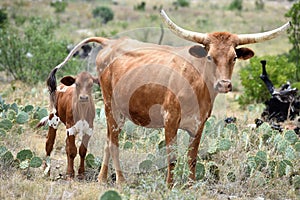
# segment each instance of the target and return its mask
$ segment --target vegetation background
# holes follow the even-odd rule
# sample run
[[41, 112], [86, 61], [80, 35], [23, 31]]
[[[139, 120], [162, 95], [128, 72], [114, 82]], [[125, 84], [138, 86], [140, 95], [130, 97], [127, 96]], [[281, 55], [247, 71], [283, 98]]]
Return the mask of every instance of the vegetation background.
[[[278, 132], [273, 130], [266, 123], [259, 129], [251, 129], [246, 125], [254, 123], [254, 119], [259, 118], [263, 108], [262, 102], [267, 98], [266, 89], [257, 76], [260, 72], [259, 60], [266, 59], [270, 78], [274, 78], [277, 87], [288, 80], [299, 81], [294, 77], [298, 64], [280, 56], [289, 53], [297, 41], [290, 44], [287, 34], [273, 40], [258, 44], [247, 45], [256, 52], [256, 57], [249, 61], [239, 61], [236, 65], [233, 77], [234, 92], [224, 95], [219, 95], [216, 101], [212, 116], [207, 123], [200, 146], [197, 170], [197, 181], [189, 190], [184, 186], [188, 175], [186, 163], [186, 144], [188, 140], [187, 134], [181, 130], [178, 134], [178, 164], [175, 170], [176, 184], [172, 190], [167, 189], [165, 182], [165, 171], [163, 140], [163, 130], [142, 129], [128, 122], [120, 137], [122, 152], [120, 156], [123, 168], [126, 173], [128, 184], [121, 186], [115, 186], [112, 181], [107, 185], [99, 185], [95, 180], [100, 166], [106, 129], [100, 90], [95, 88], [97, 112], [95, 132], [89, 146], [87, 162], [88, 172], [86, 181], [65, 181], [61, 176], [65, 173], [66, 159], [64, 147], [65, 131], [62, 125], [51, 158], [52, 173], [50, 178], [44, 178], [39, 158], [45, 159], [44, 149], [47, 130], [35, 130], [34, 126], [40, 118], [47, 114], [48, 94], [45, 85], [45, 80], [51, 69], [62, 61], [67, 54], [67, 45], [76, 43], [89, 36], [121, 37], [126, 36], [143, 41], [158, 43], [161, 35], [159, 9], [164, 8], [172, 19], [179, 25], [187, 29], [200, 32], [227, 31], [235, 33], [252, 33], [270, 30], [280, 26], [290, 19], [284, 15], [299, 1], [253, 0], [246, 1], [238, 0], [192, 0], [168, 0], [164, 1], [152, 0], [137, 1], [129, 0], [73, 0], [65, 1], [1, 0], [0, 5], [0, 150], [0, 199], [99, 199], [107, 190], [116, 190], [122, 199], [300, 199], [300, 171], [299, 138], [291, 131]], [[87, 70], [96, 75], [94, 61], [97, 47], [85, 60], [73, 58], [60, 72], [58, 77], [69, 74], [75, 74], [79, 71]], [[180, 39], [165, 29], [162, 44], [175, 45], [187, 45], [191, 43]], [[224, 117], [237, 117], [237, 123], [225, 126]], [[113, 180], [113, 170], [111, 174]]]

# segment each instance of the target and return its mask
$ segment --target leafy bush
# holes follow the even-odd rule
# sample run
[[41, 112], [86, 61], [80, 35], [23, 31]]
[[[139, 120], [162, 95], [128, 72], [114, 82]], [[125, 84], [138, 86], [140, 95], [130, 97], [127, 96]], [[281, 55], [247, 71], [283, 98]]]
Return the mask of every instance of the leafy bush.
[[179, 7], [189, 7], [189, 1], [187, 0], [175, 0], [177, 1], [173, 2], [173, 4], [176, 8]]
[[240, 96], [238, 100], [240, 105], [244, 105], [252, 103], [260, 103], [264, 102], [270, 98], [270, 95], [264, 83], [260, 78], [260, 74], [262, 73], [262, 69], [261, 65], [260, 60], [266, 60], [267, 62], [266, 69], [270, 79], [274, 85], [275, 88], [279, 88], [280, 86], [288, 81], [292, 81], [296, 79], [295, 78], [296, 66], [292, 63], [288, 62], [287, 56], [266, 56], [261, 58], [255, 57], [250, 60], [250, 65], [245, 67], [241, 69], [240, 74], [241, 82], [244, 88], [244, 93]]
[[146, 3], [147, 2], [142, 1], [142, 2], [134, 6], [134, 10], [145, 11]]
[[[9, 75], [16, 80], [20, 80], [31, 84], [46, 80], [48, 74], [52, 68], [61, 62], [67, 55], [66, 47], [68, 43], [67, 41], [55, 41], [53, 37], [55, 25], [52, 21], [46, 20], [42, 20], [38, 18], [32, 18], [29, 25], [22, 31], [9, 27], [4, 30], [0, 30], [0, 71], [4, 71]], [[74, 73], [79, 67], [77, 60], [72, 60], [66, 65], [72, 65], [72, 67], [67, 67], [64, 69], [69, 69], [68, 73]]]
[[102, 6], [98, 7], [97, 7], [92, 11], [93, 15], [94, 18], [98, 18], [98, 17], [102, 19], [102, 23], [106, 24], [108, 22], [112, 20], [113, 20], [114, 16], [114, 14], [112, 10], [108, 7]]
[[8, 23], [8, 19], [7, 14], [5, 10], [6, 9], [0, 9], [0, 29], [2, 29], [6, 27]]
[[228, 8], [230, 10], [236, 10], [241, 11], [243, 8], [243, 0], [233, 0], [230, 4]]
[[255, 0], [255, 8], [258, 10], [264, 10], [264, 8], [265, 4], [263, 0]]
[[67, 7], [68, 3], [64, 0], [53, 0], [52, 2], [51, 0], [50, 6], [55, 8], [55, 12], [57, 13], [61, 13], [64, 12], [66, 7]]
[[293, 62], [295, 62], [297, 69], [296, 75], [297, 81], [300, 81], [300, 48], [299, 44], [300, 36], [300, 22], [299, 18], [300, 12], [300, 1], [299, 1], [295, 3], [294, 3], [292, 7], [285, 15], [287, 17], [291, 18], [291, 22], [293, 26], [288, 30], [289, 38], [289, 40], [292, 45], [292, 49], [290, 49], [288, 56], [289, 60]]

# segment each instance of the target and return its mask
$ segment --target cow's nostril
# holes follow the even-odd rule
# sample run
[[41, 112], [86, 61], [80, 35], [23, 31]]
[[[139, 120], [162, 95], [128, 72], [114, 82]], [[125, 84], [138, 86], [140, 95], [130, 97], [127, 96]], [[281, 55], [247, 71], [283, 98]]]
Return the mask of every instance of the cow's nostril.
[[217, 83], [217, 87], [220, 92], [227, 92], [232, 91], [232, 85], [230, 80], [222, 80]]
[[79, 96], [80, 100], [84, 100], [84, 101], [88, 100], [88, 96], [80, 96], [80, 98]]

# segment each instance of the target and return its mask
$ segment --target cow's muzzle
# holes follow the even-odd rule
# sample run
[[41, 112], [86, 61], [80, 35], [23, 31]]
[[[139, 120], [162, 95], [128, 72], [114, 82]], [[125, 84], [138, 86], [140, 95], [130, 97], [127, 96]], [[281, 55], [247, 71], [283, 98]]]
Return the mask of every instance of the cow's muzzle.
[[215, 89], [220, 93], [226, 93], [232, 91], [232, 85], [230, 80], [220, 80], [220, 82], [219, 80], [215, 86]]
[[79, 97], [79, 101], [82, 102], [87, 102], [89, 100], [89, 96], [87, 95], [80, 95]]

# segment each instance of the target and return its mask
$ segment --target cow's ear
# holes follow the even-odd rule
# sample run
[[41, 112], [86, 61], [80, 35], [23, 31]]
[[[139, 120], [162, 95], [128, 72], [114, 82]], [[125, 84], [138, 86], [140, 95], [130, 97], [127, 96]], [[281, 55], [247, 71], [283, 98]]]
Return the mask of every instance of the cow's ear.
[[243, 47], [241, 48], [236, 49], [236, 54], [238, 59], [241, 59], [246, 60], [254, 56], [254, 53], [251, 49]]
[[70, 86], [75, 83], [75, 78], [71, 76], [67, 76], [63, 77], [60, 81], [61, 83], [67, 86]]
[[197, 58], [201, 58], [206, 57], [207, 53], [207, 52], [204, 48], [204, 47], [198, 45], [194, 45], [196, 46], [192, 46], [189, 50], [189, 53], [193, 56]]
[[99, 79], [97, 77], [93, 77], [93, 83], [96, 84], [100, 85]]

